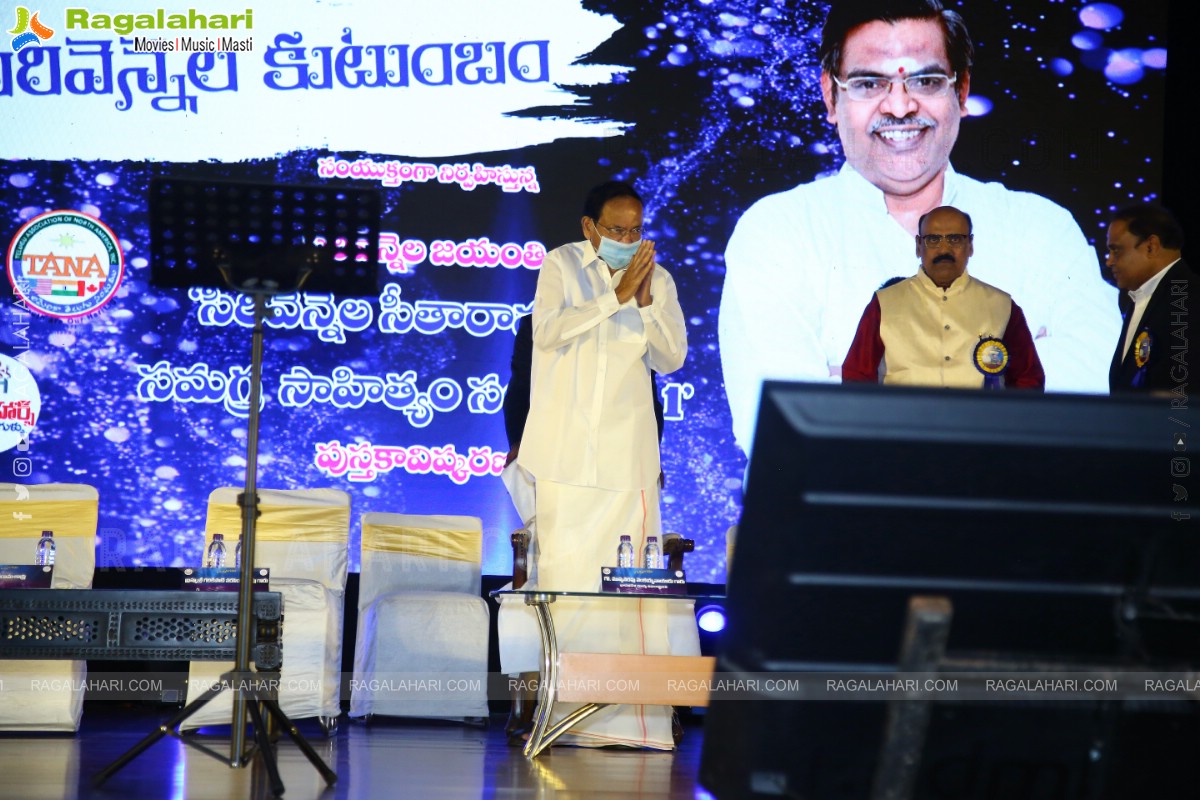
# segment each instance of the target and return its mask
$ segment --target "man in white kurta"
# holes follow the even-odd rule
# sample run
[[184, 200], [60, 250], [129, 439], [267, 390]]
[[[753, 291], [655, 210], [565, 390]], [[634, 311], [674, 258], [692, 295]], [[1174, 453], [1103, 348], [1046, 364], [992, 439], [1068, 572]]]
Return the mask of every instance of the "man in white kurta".
[[[639, 552], [648, 535], [662, 538], [659, 508], [659, 449], [650, 383], [652, 370], [668, 375], [683, 365], [687, 350], [686, 328], [674, 281], [666, 270], [654, 263], [653, 243], [641, 239], [642, 203], [629, 185], [613, 182], [592, 190], [581, 222], [585, 240], [556, 248], [542, 264], [533, 307], [534, 345], [530, 407], [517, 462], [535, 476], [537, 585], [544, 590], [598, 591], [601, 566], [614, 566], [621, 534], [630, 534]], [[690, 605], [654, 599], [558, 599], [551, 609], [561, 651], [698, 655], [698, 635]], [[602, 710], [574, 729], [571, 742], [579, 744], [620, 744], [668, 749], [673, 746], [669, 706], [614, 706]]]
[[821, 88], [828, 120], [836, 126], [846, 162], [837, 173], [759, 200], [741, 217], [728, 244], [719, 319], [722, 366], [736, 440], [748, 453], [763, 379], [837, 381], [864, 305], [886, 279], [905, 274], [919, 217], [937, 206], [951, 205], [971, 215], [980, 252], [970, 265], [973, 276], [1007, 292], [1023, 307], [1051, 391], [1105, 392], [1108, 356], [1096, 343], [1116, 340], [1120, 324], [1115, 290], [1102, 279], [1097, 257], [1069, 212], [1044, 197], [956, 174], [948, 160], [968, 105], [972, 45], [962, 17], [933, 0], [888, 4], [889, 20], [880, 18], [883, 3], [834, 2], [821, 35]]

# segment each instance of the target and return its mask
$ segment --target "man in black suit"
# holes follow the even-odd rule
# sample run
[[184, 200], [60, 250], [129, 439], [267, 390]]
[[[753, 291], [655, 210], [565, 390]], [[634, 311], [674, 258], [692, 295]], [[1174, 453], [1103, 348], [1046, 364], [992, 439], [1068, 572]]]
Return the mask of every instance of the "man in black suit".
[[1186, 397], [1190, 367], [1200, 368], [1200, 356], [1192, 354], [1197, 341], [1200, 312], [1200, 279], [1182, 259], [1183, 231], [1174, 216], [1164, 208], [1147, 203], [1123, 208], [1113, 216], [1107, 231], [1107, 263], [1122, 294], [1120, 298], [1124, 322], [1110, 369], [1109, 382], [1111, 392], [1130, 391], [1171, 392]]
[[503, 414], [509, 449], [505, 462], [506, 467], [517, 457], [526, 420], [529, 414], [533, 344], [532, 337], [532, 314], [522, 316], [518, 323], [511, 360], [511, 377], [503, 402]]

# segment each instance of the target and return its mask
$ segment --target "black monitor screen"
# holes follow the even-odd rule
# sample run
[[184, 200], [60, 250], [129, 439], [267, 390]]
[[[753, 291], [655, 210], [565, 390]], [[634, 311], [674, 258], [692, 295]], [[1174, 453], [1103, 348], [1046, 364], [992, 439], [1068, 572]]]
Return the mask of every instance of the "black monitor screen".
[[[947, 663], [1022, 664], [1066, 670], [1100, 665], [1130, 674], [1185, 674], [1200, 661], [1200, 627], [1195, 623], [1200, 587], [1200, 543], [1186, 493], [1191, 487], [1186, 398], [1119, 398], [802, 384], [768, 383], [764, 387], [729, 583], [728, 624], [720, 649], [718, 670], [735, 675], [896, 675], [908, 602], [914, 596], [947, 597], [953, 608], [946, 654]], [[1197, 725], [1187, 705], [1149, 703], [1139, 690], [1137, 702], [1111, 691], [1102, 703], [1083, 700], [935, 703], [917, 784], [919, 797], [986, 797], [1017, 784], [1022, 797], [1094, 796], [1063, 793], [1091, 785], [1103, 797], [1144, 778], [1140, 754], [1154, 741], [1164, 781], [1174, 781], [1189, 759], [1172, 759], [1154, 736], [1174, 742]], [[826, 694], [810, 700], [773, 700], [769, 692], [759, 697], [713, 698], [707, 725], [702, 779], [722, 797], [782, 791], [784, 796], [867, 797], [882, 741], [887, 700]]]

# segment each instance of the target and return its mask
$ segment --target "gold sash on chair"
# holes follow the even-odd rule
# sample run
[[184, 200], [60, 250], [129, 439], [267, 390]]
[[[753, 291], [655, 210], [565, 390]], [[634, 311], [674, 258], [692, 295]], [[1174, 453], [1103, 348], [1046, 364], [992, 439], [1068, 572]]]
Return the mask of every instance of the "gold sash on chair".
[[400, 553], [473, 563], [482, 563], [482, 540], [478, 531], [437, 528], [423, 528], [408, 526], [365, 523], [362, 530], [362, 549], [370, 551]]
[[[349, 526], [349, 506], [293, 505], [268, 505], [260, 500], [261, 517], [255, 522], [255, 542], [285, 542], [330, 543], [345, 542]], [[231, 534], [234, 542], [242, 529], [242, 509], [234, 503], [209, 503], [206, 524], [206, 546], [213, 533], [224, 533], [228, 542]]]
[[39, 538], [43, 530], [52, 530], [55, 538], [78, 537], [89, 537], [95, 535], [98, 523], [98, 503], [93, 500], [68, 500], [56, 501], [34, 500], [2, 500], [0, 504], [0, 519], [4, 519], [0, 531], [0, 538]]

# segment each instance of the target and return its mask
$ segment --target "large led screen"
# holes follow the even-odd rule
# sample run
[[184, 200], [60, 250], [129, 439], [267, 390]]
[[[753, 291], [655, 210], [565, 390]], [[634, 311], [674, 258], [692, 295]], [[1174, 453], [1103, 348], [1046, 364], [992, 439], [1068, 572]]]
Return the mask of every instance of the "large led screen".
[[[508, 448], [501, 413], [518, 319], [530, 311], [540, 265], [549, 250], [578, 239], [586, 189], [613, 178], [631, 181], [646, 200], [646, 233], [678, 285], [690, 337], [686, 366], [657, 382], [665, 411], [663, 526], [697, 540], [688, 578], [723, 582], [725, 530], [738, 519], [747, 446], [761, 377], [834, 381], [856, 322], [880, 280], [916, 271], [911, 235], [887, 214], [870, 182], [835, 191], [846, 158], [869, 173], [871, 145], [949, 150], [953, 186], [976, 222], [974, 273], [1013, 294], [1026, 311], [1053, 390], [1102, 391], [1118, 325], [1115, 290], [1107, 283], [1098, 249], [1111, 208], [1159, 196], [1167, 44], [1165, 6], [1047, 0], [947, 3], [962, 13], [976, 48], [959, 106], [882, 134], [862, 106], [825, 106], [817, 54], [827, 4], [797, 0], [613, 0], [163, 3], [124, 2], [6, 4], [0, 34], [0, 222], [9, 255], [0, 323], [0, 481], [88, 483], [100, 490], [100, 566], [191, 565], [200, 562], [207, 495], [219, 485], [241, 486], [246, 469], [252, 300], [207, 286], [165, 288], [151, 281], [151, 181], [170, 178], [373, 189], [382, 197], [376, 292], [365, 295], [303, 294], [278, 297], [266, 329], [257, 483], [270, 488], [335, 487], [352, 497], [351, 567], [357, 569], [358, 518], [367, 511], [468, 514], [485, 520], [484, 573], [509, 570], [508, 533], [520, 523], [498, 475]], [[796, 217], [785, 197], [754, 203], [816, 180], [822, 213]], [[978, 181], [991, 200], [971, 199]]]

